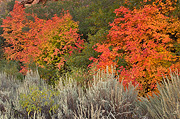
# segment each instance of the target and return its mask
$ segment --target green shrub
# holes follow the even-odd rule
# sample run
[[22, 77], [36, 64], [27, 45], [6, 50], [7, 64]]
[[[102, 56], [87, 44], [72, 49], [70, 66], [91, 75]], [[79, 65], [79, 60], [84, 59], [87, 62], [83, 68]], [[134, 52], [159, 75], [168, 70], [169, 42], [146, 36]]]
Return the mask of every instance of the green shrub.
[[20, 66], [18, 61], [11, 61], [3, 60], [4, 59], [0, 60], [0, 72], [2, 72], [6, 73], [9, 78], [10, 78], [10, 77], [14, 79], [21, 80], [21, 82], [24, 78], [24, 75], [19, 72], [20, 70]]
[[[24, 118], [37, 117], [47, 118], [48, 119], [56, 113], [56, 109], [58, 108], [56, 104], [57, 102], [56, 98], [58, 94], [58, 92], [49, 87], [48, 86], [43, 80], [41, 80], [39, 75], [37, 71], [35, 72], [34, 73], [32, 70], [28, 71], [24, 81], [23, 82], [19, 82], [19, 81], [12, 78], [8, 78], [6, 74], [7, 73], [1, 73], [0, 77], [0, 112], [2, 114], [0, 118], [6, 119], [4, 118], [16, 118], [20, 119]], [[6, 111], [2, 111], [1, 109], [3, 109]]]
[[38, 67], [39, 74], [42, 79], [46, 80], [46, 82], [50, 85], [55, 86], [56, 83], [62, 75], [62, 72], [60, 71], [56, 68], [54, 67], [56, 66], [48, 65], [50, 66], [44, 65], [44, 67]]
[[57, 2], [52, 1], [48, 1], [44, 7], [42, 4], [31, 5], [33, 6], [31, 6], [26, 8], [25, 11], [25, 12], [29, 13], [33, 14], [32, 13], [36, 14], [38, 18], [47, 20], [52, 18], [52, 16], [53, 18], [55, 14], [58, 16], [62, 15], [60, 14], [63, 13], [63, 9], [65, 6], [64, 7], [61, 1]]
[[83, 87], [81, 88], [86, 89], [90, 80], [92, 80], [93, 76], [92, 78], [92, 74], [91, 76], [89, 72], [87, 72], [89, 71], [82, 68], [80, 68], [72, 67], [71, 70], [71, 72], [67, 72], [65, 76], [66, 77], [70, 77], [76, 81], [78, 86]]
[[89, 35], [88, 38], [88, 43], [87, 41], [84, 45], [84, 48], [81, 53], [77, 52], [70, 56], [69, 61], [67, 61], [68, 66], [73, 67], [79, 68], [82, 69], [89, 69], [86, 67], [89, 67], [87, 66], [93, 62], [88, 59], [91, 57], [96, 57], [101, 54], [99, 53], [94, 50], [94, 46], [97, 44], [95, 43], [102, 42], [106, 39], [107, 31], [108, 30], [102, 29], [98, 31], [97, 32], [95, 35]]
[[[42, 112], [51, 114], [52, 113], [56, 112], [56, 110], [58, 107], [59, 106], [55, 104], [53, 97], [58, 95], [58, 92], [56, 92], [50, 89], [44, 88], [40, 89], [40, 87], [37, 87], [33, 86], [29, 88], [29, 91], [31, 91], [27, 94], [20, 94], [20, 100], [19, 100], [21, 105], [28, 113], [28, 115], [33, 112], [34, 114]], [[49, 110], [48, 111], [48, 112], [45, 111]]]

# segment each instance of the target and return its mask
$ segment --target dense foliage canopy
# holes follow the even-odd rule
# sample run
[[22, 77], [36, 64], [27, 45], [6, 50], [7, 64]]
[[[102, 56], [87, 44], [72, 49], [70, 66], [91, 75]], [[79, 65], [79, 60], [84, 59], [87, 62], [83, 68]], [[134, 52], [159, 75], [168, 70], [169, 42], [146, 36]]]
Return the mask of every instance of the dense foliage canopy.
[[78, 29], [78, 25], [77, 23], [73, 21], [71, 16], [68, 12], [63, 14], [59, 17], [55, 15], [52, 19], [48, 20], [39, 19], [39, 18], [34, 15], [26, 13], [25, 12], [23, 6], [16, 3], [12, 12], [10, 12], [10, 16], [3, 20], [3, 22], [2, 26], [4, 31], [2, 35], [6, 40], [6, 42], [7, 46], [3, 48], [6, 55], [6, 58], [12, 60], [18, 60], [23, 63], [29, 63], [32, 61], [36, 62], [40, 65], [47, 64], [52, 64], [60, 69], [61, 69], [64, 64], [63, 63], [67, 60], [63, 57], [67, 54], [71, 54], [74, 50], [78, 50], [82, 49], [81, 45], [83, 45], [83, 41], [80, 39], [80, 35], [77, 34]]

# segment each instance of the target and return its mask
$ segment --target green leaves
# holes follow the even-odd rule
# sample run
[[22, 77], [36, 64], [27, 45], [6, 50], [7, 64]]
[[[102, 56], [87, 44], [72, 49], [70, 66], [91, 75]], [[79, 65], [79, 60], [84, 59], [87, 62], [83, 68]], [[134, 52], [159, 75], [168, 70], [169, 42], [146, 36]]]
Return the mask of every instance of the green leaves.
[[52, 110], [55, 111], [58, 107], [54, 102], [53, 96], [58, 96], [58, 94], [59, 92], [51, 90], [46, 88], [40, 89], [40, 87], [33, 86], [29, 88], [29, 92], [30, 91], [28, 94], [20, 94], [20, 101], [19, 99], [20, 105], [28, 112], [28, 116], [31, 112], [36, 113], [41, 112], [43, 108], [48, 107], [49, 107], [49, 112], [50, 114]]

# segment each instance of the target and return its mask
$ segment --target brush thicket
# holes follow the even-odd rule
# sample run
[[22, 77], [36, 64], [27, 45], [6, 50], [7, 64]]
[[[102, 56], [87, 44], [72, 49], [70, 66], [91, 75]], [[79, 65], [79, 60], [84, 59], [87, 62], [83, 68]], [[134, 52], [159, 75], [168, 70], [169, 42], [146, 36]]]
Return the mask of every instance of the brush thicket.
[[37, 71], [29, 71], [26, 76], [23, 82], [13, 79], [13, 77], [9, 77], [6, 73], [0, 73], [0, 119], [7, 119], [11, 118], [22, 119], [84, 119], [148, 119], [175, 119], [180, 118], [180, 113], [179, 106], [180, 96], [179, 91], [180, 83], [179, 76], [178, 72], [171, 73], [169, 78], [164, 78], [163, 84], [158, 85], [159, 93], [158, 95], [154, 95], [148, 99], [146, 98], [138, 97], [138, 90], [135, 90], [137, 86], [133, 86], [130, 82], [128, 89], [123, 87], [122, 82], [120, 83], [114, 78], [114, 74], [113, 69], [110, 74], [108, 67], [106, 71], [98, 71], [93, 77], [92, 81], [88, 83], [88, 87], [83, 87], [71, 76], [66, 76], [65, 78], [61, 78], [54, 89], [48, 85], [40, 77]]

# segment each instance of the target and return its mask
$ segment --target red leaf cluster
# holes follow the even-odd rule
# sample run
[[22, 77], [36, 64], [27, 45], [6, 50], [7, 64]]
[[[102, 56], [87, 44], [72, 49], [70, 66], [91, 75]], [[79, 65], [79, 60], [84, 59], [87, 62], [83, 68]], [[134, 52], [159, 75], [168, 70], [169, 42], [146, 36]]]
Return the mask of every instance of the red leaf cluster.
[[83, 42], [80, 38], [79, 34], [77, 33], [78, 29], [78, 24], [72, 20], [72, 19], [71, 15], [67, 12], [65, 12], [63, 16], [62, 14], [59, 18], [56, 14], [52, 19], [48, 20], [38, 19], [35, 15], [31, 14], [25, 13], [23, 6], [19, 4], [17, 1], [12, 12], [10, 12], [10, 16], [3, 20], [3, 23], [1, 27], [3, 27], [4, 32], [2, 35], [6, 40], [6, 47], [4, 47], [5, 54], [7, 59], [14, 60], [18, 60], [26, 64], [30, 63], [31, 61], [35, 62], [40, 65], [47, 64], [52, 64], [57, 67], [60, 68], [63, 66], [63, 62], [67, 60], [63, 57], [66, 55], [70, 54], [75, 50], [81, 50], [82, 48]]
[[[160, 82], [162, 79], [162, 74], [168, 74], [168, 69], [176, 59], [177, 57], [171, 53], [168, 49], [173, 46], [172, 43], [174, 42], [167, 33], [168, 26], [172, 26], [173, 23], [169, 22], [170, 17], [164, 15], [161, 10], [157, 6], [149, 5], [144, 5], [142, 8], [138, 9], [131, 10], [122, 6], [115, 10], [116, 16], [113, 23], [109, 24], [112, 28], [109, 32], [107, 42], [103, 44], [97, 44], [97, 48], [95, 50], [102, 53], [98, 58], [93, 58], [89, 59], [97, 63], [97, 68], [105, 69], [105, 66], [115, 65], [119, 70], [121, 80], [124, 79], [125, 86], [131, 81], [135, 84], [139, 83], [140, 85], [142, 96], [146, 93], [152, 94], [150, 92], [156, 90], [156, 82]], [[120, 66], [116, 63], [118, 63], [117, 57], [125, 56], [124, 58], [128, 65], [125, 67]], [[112, 49], [110, 51], [109, 48], [111, 45]]]

